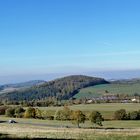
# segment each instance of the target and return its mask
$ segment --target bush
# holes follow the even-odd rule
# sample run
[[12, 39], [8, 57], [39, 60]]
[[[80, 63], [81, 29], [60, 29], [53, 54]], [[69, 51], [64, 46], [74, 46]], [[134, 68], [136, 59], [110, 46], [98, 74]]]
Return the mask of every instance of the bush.
[[140, 120], [140, 110], [138, 110], [137, 113], [138, 116], [137, 117], [138, 120]]
[[117, 111], [114, 113], [114, 119], [117, 120], [126, 120], [127, 118], [127, 114], [125, 109], [121, 109]]
[[8, 108], [5, 113], [6, 116], [9, 117], [15, 117], [15, 108]]
[[102, 117], [101, 113], [97, 111], [95, 111], [91, 112], [91, 114], [89, 116], [89, 121], [90, 119], [91, 123], [96, 124], [100, 126], [102, 126], [103, 117]]
[[42, 111], [37, 108], [30, 107], [28, 108], [27, 108], [24, 114], [24, 117], [27, 118], [33, 118], [42, 119], [43, 118], [42, 115]]
[[35, 118], [36, 117], [36, 113], [35, 108], [29, 107], [28, 107], [25, 112], [24, 114], [24, 118]]
[[54, 121], [55, 117], [56, 113], [57, 115], [57, 110], [54, 114], [54, 111], [52, 110], [41, 110], [42, 114], [41, 112], [42, 116], [42, 119], [46, 119], [50, 120], [53, 119]]
[[0, 115], [5, 115], [5, 113], [8, 108], [9, 107], [4, 106], [0, 106]]
[[138, 111], [129, 112], [128, 115], [124, 109], [123, 109], [116, 111], [114, 114], [114, 119], [119, 120], [140, 120], [140, 110]]
[[54, 116], [48, 116], [47, 119], [50, 120], [54, 120]]
[[57, 110], [55, 113], [55, 117], [54, 115], [55, 120], [65, 120], [65, 118], [63, 110]]
[[66, 106], [62, 109], [64, 110], [57, 110], [55, 114], [55, 117], [53, 117], [57, 120], [70, 120], [71, 118], [72, 110], [71, 110]]
[[35, 118], [39, 119], [43, 119], [42, 115], [42, 111], [37, 108], [35, 110]]
[[136, 111], [132, 111], [134, 112], [130, 112], [129, 115], [128, 115], [130, 120], [137, 120], [138, 118], [138, 112]]
[[22, 118], [24, 114], [25, 110], [21, 107], [17, 107], [15, 110], [15, 117], [20, 118]]

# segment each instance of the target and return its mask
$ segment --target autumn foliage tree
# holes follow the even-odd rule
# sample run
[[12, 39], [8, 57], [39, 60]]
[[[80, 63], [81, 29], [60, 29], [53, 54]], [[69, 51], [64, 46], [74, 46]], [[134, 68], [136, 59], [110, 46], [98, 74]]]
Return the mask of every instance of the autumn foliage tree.
[[79, 125], [80, 123], [84, 123], [86, 119], [86, 118], [82, 111], [78, 110], [77, 111], [73, 111], [71, 115], [71, 118], [74, 123], [77, 124], [78, 128], [81, 127]]
[[55, 119], [58, 120], [70, 120], [71, 118], [72, 110], [69, 110], [71, 109], [67, 106], [63, 106], [65, 107], [61, 110], [57, 110], [55, 114]]
[[30, 107], [28, 108], [27, 108], [24, 114], [24, 118], [35, 118], [36, 116], [36, 112], [35, 108]]
[[114, 115], [114, 119], [119, 120], [126, 120], [127, 118], [127, 114], [125, 109], [121, 109], [116, 111], [115, 111]]

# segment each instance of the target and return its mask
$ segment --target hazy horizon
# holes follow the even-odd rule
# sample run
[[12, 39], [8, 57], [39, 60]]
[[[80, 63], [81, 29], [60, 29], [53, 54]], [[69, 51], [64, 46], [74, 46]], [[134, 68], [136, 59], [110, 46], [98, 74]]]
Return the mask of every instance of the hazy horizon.
[[5, 0], [0, 2], [0, 57], [1, 55], [0, 64], [0, 83], [10, 83], [45, 78], [42, 80], [51, 79], [65, 75], [78, 74], [82, 74], [112, 79], [117, 78], [131, 78], [140, 77], [140, 46], [139, 36], [140, 30], [140, 7], [139, 9], [140, 1], [138, 0], [65, 0], [16, 0]]
[[122, 70], [118, 71], [112, 70], [114, 71], [96, 71], [80, 72], [63, 73], [53, 73], [41, 74], [31, 75], [33, 74], [19, 75], [12, 75], [4, 76], [0, 76], [0, 85], [7, 84], [13, 84], [17, 83], [30, 81], [35, 80], [40, 80], [49, 81], [54, 80], [58, 78], [61, 78], [66, 76], [75, 75], [83, 75], [97, 77], [103, 78], [107, 80], [112, 80], [127, 79], [140, 78], [140, 70], [126, 70], [128, 71]]

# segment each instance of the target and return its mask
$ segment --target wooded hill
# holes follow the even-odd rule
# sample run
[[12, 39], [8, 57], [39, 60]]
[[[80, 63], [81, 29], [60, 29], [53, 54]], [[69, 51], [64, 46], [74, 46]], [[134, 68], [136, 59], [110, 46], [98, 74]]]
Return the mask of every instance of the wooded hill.
[[0, 90], [3, 90], [7, 88], [25, 88], [33, 86], [38, 85], [45, 83], [45, 81], [41, 80], [34, 80], [26, 82], [25, 82], [14, 84], [10, 84], [0, 85]]
[[11, 92], [2, 94], [0, 96], [0, 100], [18, 101], [23, 100], [29, 101], [32, 100], [37, 100], [44, 99], [48, 97], [54, 97], [60, 100], [67, 99], [69, 99], [79, 92], [79, 90], [83, 88], [100, 84], [105, 84], [110, 83], [105, 80], [101, 78], [85, 76], [81, 75], [73, 75], [75, 76], [70, 76], [54, 80], [54, 81], [47, 82], [43, 84], [39, 85], [33, 86], [29, 88], [24, 89]]

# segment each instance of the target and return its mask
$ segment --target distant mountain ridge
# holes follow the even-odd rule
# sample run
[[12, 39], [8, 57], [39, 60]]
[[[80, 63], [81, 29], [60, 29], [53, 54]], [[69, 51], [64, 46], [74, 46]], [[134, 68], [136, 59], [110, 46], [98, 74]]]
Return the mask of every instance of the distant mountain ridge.
[[131, 79], [125, 79], [115, 80], [113, 82], [113, 80], [109, 82], [116, 84], [129, 84], [140, 83], [140, 78], [133, 78]]
[[39, 85], [44, 83], [47, 81], [39, 80], [31, 80], [33, 81], [21, 82], [23, 83], [10, 84], [0, 85], [0, 92], [7, 92], [10, 91], [8, 92], [12, 91], [22, 88], [28, 88], [32, 86]]
[[17, 90], [12, 92], [6, 93], [0, 95], [0, 99], [3, 99], [13, 101], [28, 100], [26, 101], [33, 100], [37, 100], [44, 99], [48, 97], [54, 97], [61, 100], [64, 99], [69, 99], [75, 95], [76, 94], [77, 94], [80, 89], [83, 88], [100, 84], [105, 84], [110, 83], [102, 78], [92, 77], [81, 75], [71, 75], [73, 76], [69, 76], [62, 78], [61, 78], [48, 82], [46, 82], [42, 84], [38, 85], [34, 85], [28, 88], [23, 89], [21, 90]]

